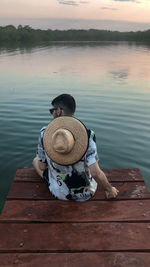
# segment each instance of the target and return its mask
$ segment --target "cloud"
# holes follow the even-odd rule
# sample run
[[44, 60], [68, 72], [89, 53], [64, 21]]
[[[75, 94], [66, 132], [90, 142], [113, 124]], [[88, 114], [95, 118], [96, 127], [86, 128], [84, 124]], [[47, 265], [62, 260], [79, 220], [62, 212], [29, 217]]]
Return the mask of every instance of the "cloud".
[[86, 4], [90, 2], [87, 1], [80, 1], [81, 4]]
[[76, 6], [80, 5], [81, 4], [88, 4], [89, 2], [90, 1], [83, 0], [79, 1], [75, 0], [57, 0], [59, 4], [69, 5]]
[[77, 6], [78, 5], [76, 1], [72, 0], [58, 0], [59, 4], [70, 5]]
[[107, 10], [118, 10], [118, 8], [105, 7], [103, 7], [100, 9]]
[[140, 3], [140, 1], [136, 0], [114, 0], [112, 1], [125, 2], [131, 2]]

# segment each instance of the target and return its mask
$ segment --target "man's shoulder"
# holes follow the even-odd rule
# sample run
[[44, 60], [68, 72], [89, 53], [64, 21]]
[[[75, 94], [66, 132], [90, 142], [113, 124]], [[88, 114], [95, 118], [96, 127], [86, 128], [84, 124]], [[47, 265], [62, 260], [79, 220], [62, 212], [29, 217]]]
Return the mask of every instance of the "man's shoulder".
[[41, 128], [40, 131], [40, 137], [43, 138], [44, 132], [46, 128], [46, 126], [45, 126]]
[[91, 129], [87, 129], [87, 130], [89, 141], [92, 140], [96, 143], [96, 137], [95, 132]]
[[46, 126], [44, 126], [40, 129], [40, 133], [44, 132], [46, 128]]

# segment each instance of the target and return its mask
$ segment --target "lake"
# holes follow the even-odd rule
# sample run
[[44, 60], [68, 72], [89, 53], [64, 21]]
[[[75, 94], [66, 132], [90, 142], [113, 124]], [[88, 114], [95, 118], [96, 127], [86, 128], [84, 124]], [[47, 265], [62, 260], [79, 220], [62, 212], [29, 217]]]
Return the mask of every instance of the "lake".
[[67, 93], [71, 94], [75, 97], [77, 104], [77, 110], [75, 116], [83, 121], [87, 127], [94, 130], [97, 138], [97, 144], [100, 168], [139, 168], [146, 182], [150, 186], [150, 177], [149, 173], [150, 163], [150, 58], [150, 47], [145, 45], [122, 43], [88, 43], [62, 43], [50, 45], [45, 45], [37, 47], [19, 48], [0, 48], [0, 113], [1, 137], [0, 148], [1, 154], [0, 175], [0, 200], [2, 209], [5, 199], [12, 182], [16, 170], [18, 166], [32, 166], [32, 160], [35, 156], [39, 133], [41, 127], [47, 125], [52, 118], [48, 111], [51, 100], [58, 95], [62, 93]]

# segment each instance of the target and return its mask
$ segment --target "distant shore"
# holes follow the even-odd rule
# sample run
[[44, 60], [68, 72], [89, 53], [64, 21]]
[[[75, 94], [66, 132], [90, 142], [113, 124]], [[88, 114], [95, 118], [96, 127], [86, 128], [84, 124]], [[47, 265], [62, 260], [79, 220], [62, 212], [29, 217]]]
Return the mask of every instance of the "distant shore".
[[106, 41], [110, 42], [117, 41], [140, 42], [150, 43], [150, 30], [144, 31], [140, 31], [132, 32], [134, 31], [126, 32], [113, 31], [92, 29], [88, 30], [71, 30], [73, 29], [67, 30], [55, 30], [47, 29], [49, 30], [33, 29], [28, 25], [24, 26], [20, 25], [16, 27], [12, 25], [8, 25], [6, 26], [0, 26], [0, 45], [6, 45], [10, 44], [14, 45], [33, 44], [49, 43], [58, 42], [71, 42], [69, 43], [76, 42], [74, 43], [83, 42], [99, 42]]

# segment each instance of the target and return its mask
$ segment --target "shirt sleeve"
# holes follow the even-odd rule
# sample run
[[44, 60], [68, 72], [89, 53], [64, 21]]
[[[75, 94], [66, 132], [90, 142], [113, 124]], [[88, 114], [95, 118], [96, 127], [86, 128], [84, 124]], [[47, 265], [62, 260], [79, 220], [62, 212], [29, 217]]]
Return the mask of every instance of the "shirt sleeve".
[[85, 159], [88, 166], [92, 165], [93, 164], [99, 160], [98, 154], [97, 151], [96, 140], [95, 133], [91, 130], [90, 132], [89, 143], [87, 151], [85, 155]]
[[39, 140], [38, 141], [37, 152], [37, 156], [38, 160], [44, 163], [47, 163], [46, 156], [43, 145], [43, 135], [46, 128], [47, 127], [43, 127], [40, 132]]

